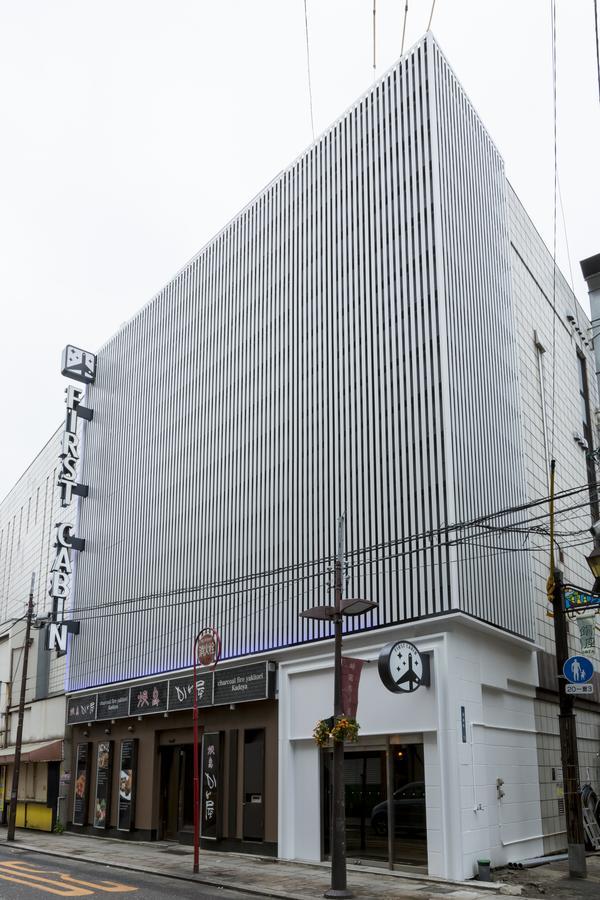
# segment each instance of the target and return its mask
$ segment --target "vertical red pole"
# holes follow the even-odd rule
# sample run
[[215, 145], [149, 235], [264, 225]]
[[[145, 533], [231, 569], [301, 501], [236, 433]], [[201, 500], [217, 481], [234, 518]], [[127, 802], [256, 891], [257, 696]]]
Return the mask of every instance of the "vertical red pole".
[[193, 787], [194, 795], [193, 799], [194, 805], [194, 855], [193, 872], [198, 874], [199, 868], [199, 842], [200, 820], [199, 797], [199, 769], [198, 746], [199, 742], [198, 725], [197, 670], [197, 649], [198, 636], [194, 641], [194, 667], [193, 690], [193, 716], [194, 776]]

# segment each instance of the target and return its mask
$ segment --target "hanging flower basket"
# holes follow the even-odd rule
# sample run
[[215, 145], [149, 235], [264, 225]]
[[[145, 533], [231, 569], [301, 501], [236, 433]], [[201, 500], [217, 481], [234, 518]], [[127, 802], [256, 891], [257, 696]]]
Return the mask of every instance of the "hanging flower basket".
[[332, 740], [339, 743], [343, 743], [344, 741], [357, 742], [360, 727], [355, 718], [345, 716], [341, 716], [337, 720], [329, 719], [322, 719], [317, 722], [313, 731], [313, 738], [319, 747], [325, 747]]

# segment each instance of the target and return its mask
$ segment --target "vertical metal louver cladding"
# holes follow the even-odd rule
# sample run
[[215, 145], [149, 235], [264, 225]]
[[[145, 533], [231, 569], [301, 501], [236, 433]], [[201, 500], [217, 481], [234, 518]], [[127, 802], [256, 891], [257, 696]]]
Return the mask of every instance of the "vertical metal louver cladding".
[[[447, 356], [451, 488], [455, 521], [470, 521], [500, 509], [510, 509], [527, 501], [523, 455], [515, 325], [510, 282], [510, 256], [505, 175], [502, 159], [438, 48], [434, 46], [432, 65], [434, 76], [440, 182], [439, 201], [441, 233], [439, 260], [443, 260], [442, 269]], [[533, 634], [531, 570], [527, 554], [522, 552], [522, 536], [506, 530], [523, 518], [517, 513], [487, 520], [484, 525], [463, 531], [456, 549], [457, 579], [461, 608], [478, 617], [532, 638]]]
[[[447, 446], [453, 432], [444, 385], [441, 273], [436, 267], [440, 209], [438, 165], [431, 124], [433, 40], [427, 36], [205, 247], [99, 354], [97, 379], [88, 399], [96, 414], [88, 429], [83, 474], [91, 493], [81, 507], [81, 532], [88, 542], [77, 571], [76, 600], [82, 633], [72, 644], [70, 689], [190, 665], [193, 634], [202, 625], [213, 624], [221, 631], [226, 658], [328, 636], [327, 627], [298, 619], [300, 611], [326, 598], [338, 513], [347, 513], [348, 594], [378, 600], [379, 612], [349, 622], [347, 628], [359, 630], [441, 613], [457, 606], [448, 550], [438, 531], [452, 521], [448, 497]], [[439, 81], [437, 96], [454, 88]]]

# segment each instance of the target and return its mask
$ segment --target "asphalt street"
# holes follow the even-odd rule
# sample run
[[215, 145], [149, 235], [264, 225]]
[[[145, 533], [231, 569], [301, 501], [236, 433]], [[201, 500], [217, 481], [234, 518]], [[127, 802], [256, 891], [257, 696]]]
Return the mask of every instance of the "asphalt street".
[[133, 900], [162, 900], [166, 897], [176, 897], [185, 900], [198, 898], [209, 900], [248, 900], [248, 895], [156, 875], [129, 872], [91, 862], [54, 858], [28, 852], [0, 847], [0, 898], [22, 898], [26, 900], [56, 897], [129, 897]]

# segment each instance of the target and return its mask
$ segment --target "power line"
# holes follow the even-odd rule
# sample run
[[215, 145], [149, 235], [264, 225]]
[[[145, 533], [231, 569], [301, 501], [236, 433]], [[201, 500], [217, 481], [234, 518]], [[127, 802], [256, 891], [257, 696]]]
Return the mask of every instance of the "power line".
[[[488, 553], [477, 553], [464, 556], [460, 559], [434, 560], [418, 563], [412, 566], [392, 568], [384, 571], [365, 573], [365, 577], [378, 577], [386, 578], [399, 572], [406, 573], [420, 569], [434, 568], [439, 565], [459, 565], [508, 554], [515, 552], [515, 548], [492, 547]], [[190, 623], [184, 623], [174, 630], [170, 627], [158, 633], [157, 638], [167, 637], [171, 646], [178, 647], [190, 641], [190, 633], [180, 637], [176, 642], [172, 640], [174, 634], [190, 627]], [[87, 656], [85, 662], [90, 663], [121, 655], [129, 649], [140, 647], [138, 640], [117, 648], [111, 653], [103, 652], [95, 656]], [[264, 610], [273, 609], [287, 601], [301, 597], [320, 589], [320, 585], [294, 596], [275, 599], [264, 606]], [[370, 567], [386, 561], [395, 559], [405, 554], [392, 554], [386, 557], [359, 563], [360, 567]], [[239, 615], [232, 619], [228, 618], [227, 625], [231, 626], [254, 615], [255, 611], [251, 610]], [[128, 662], [139, 662], [155, 651], [151, 648], [146, 651], [127, 657]], [[330, 637], [327, 623], [319, 623], [320, 636], [306, 639], [313, 640]], [[169, 671], [176, 672], [186, 667], [181, 665], [157, 674], [161, 676], [167, 675]], [[144, 675], [130, 675], [118, 680], [122, 681], [142, 679]], [[88, 674], [93, 669], [88, 666], [80, 672], [80, 677]], [[376, 609], [363, 615], [377, 615]], [[217, 619], [216, 628], [221, 629], [221, 623]], [[535, 552], [542, 551], [546, 548], [535, 548]], [[267, 647], [263, 652], [268, 653], [271, 648]], [[159, 676], [148, 675], [149, 679]], [[579, 546], [581, 543], [566, 546]]]
[[404, 12], [403, 24], [402, 37], [401, 47], [401, 51], [400, 55], [402, 56], [404, 51], [405, 35], [408, 10], [408, 0], [406, 0]]
[[[131, 610], [122, 609], [123, 605], [156, 600], [162, 609], [227, 598], [252, 592], [288, 587], [292, 584], [326, 576], [330, 571], [321, 569], [290, 578], [282, 578], [274, 583], [248, 585], [248, 582], [263, 581], [298, 570], [320, 567], [331, 561], [330, 556], [318, 560], [294, 564], [274, 570], [208, 583], [200, 586], [180, 588], [168, 591], [110, 601], [103, 604], [76, 607], [70, 612], [83, 620], [103, 617], [95, 614], [104, 609], [115, 610], [111, 615], [125, 615], [130, 613], [151, 612], [157, 608], [157, 604]], [[426, 540], [430, 542], [437, 536], [442, 535], [448, 540], [448, 533], [479, 527], [496, 531], [517, 531], [522, 524], [529, 531], [532, 521], [546, 518], [548, 513], [503, 525], [490, 524], [488, 520], [529, 510], [548, 502], [548, 497], [543, 497], [527, 503], [486, 514], [470, 521], [428, 529], [414, 535], [405, 536], [354, 550], [346, 553], [348, 559], [403, 544]], [[203, 597], [189, 597], [164, 604], [165, 598], [181, 598], [191, 594], [198, 594], [234, 586], [237, 590], [226, 590], [221, 593]], [[566, 489], [556, 495], [556, 499], [564, 499], [588, 489], [587, 482], [582, 486]], [[564, 513], [584, 507], [585, 503], [564, 509]], [[410, 549], [409, 553], [424, 552], [432, 547]], [[80, 615], [88, 612], [95, 615]]]
[[[76, 608], [70, 612], [81, 621], [90, 621], [147, 612], [161, 611], [174, 608], [181, 608], [189, 605], [247, 596], [258, 592], [262, 595], [289, 588], [296, 583], [327, 576], [329, 571], [318, 571], [309, 575], [279, 580], [273, 584], [239, 587], [235, 590], [200, 597], [181, 599], [178, 595], [190, 593], [193, 589], [179, 589], [174, 593], [179, 597], [172, 602], [132, 609], [117, 609], [107, 612], [100, 612], [100, 607]], [[466, 541], [485, 536], [490, 532], [498, 534], [530, 533], [532, 529], [529, 520], [525, 519], [515, 525], [495, 526], [484, 526], [487, 531], [479, 531], [475, 534], [442, 541], [437, 544], [431, 544], [421, 547], [413, 547], [385, 557], [378, 556], [375, 560], [364, 560], [349, 564], [349, 568], [358, 569], [382, 560], [393, 558], [408, 557], [416, 554], [431, 553], [446, 547], [457, 546]], [[152, 599], [163, 600], [171, 594], [165, 593], [147, 598], [131, 598], [137, 602], [141, 599]], [[366, 548], [358, 551], [363, 555], [369, 552], [373, 553], [385, 548], [381, 545], [377, 548]], [[586, 502], [569, 508], [564, 512], [585, 508]], [[391, 548], [394, 544], [405, 543], [405, 538], [395, 542], [387, 542], [386, 547]], [[129, 601], [114, 601], [113, 606], [121, 606]], [[531, 552], [539, 552], [544, 548], [531, 548]], [[195, 589], [195, 593], [201, 590], [206, 591], [207, 587]], [[520, 530], [520, 524], [530, 525]], [[537, 518], [546, 518], [547, 512]], [[319, 585], [307, 591], [320, 589]], [[507, 552], [517, 548], [507, 547]], [[88, 611], [92, 615], [80, 615]], [[428, 538], [432, 533], [426, 532]], [[582, 530], [573, 534], [579, 534]]]
[[599, 39], [598, 18], [597, 0], [594, 0], [594, 21], [595, 29], [596, 49], [597, 65], [598, 79], [599, 99], [600, 101], [600, 43]]
[[372, 28], [373, 50], [373, 80], [376, 81], [376, 0], [373, 0], [372, 20]]
[[305, 28], [306, 48], [307, 70], [309, 97], [310, 115], [311, 122], [312, 138], [315, 141], [315, 133], [313, 111], [313, 100], [312, 93], [311, 72], [310, 57], [309, 34], [307, 8], [307, 0], [304, 0], [304, 10]]
[[427, 31], [430, 31], [435, 7], [436, 0], [433, 0], [429, 19], [427, 27]]
[[553, 321], [552, 338], [552, 417], [551, 440], [551, 456], [554, 460], [555, 424], [556, 377], [556, 260], [557, 238], [557, 188], [558, 178], [557, 155], [557, 103], [556, 80], [556, 0], [551, 0], [552, 61], [553, 111], [553, 138], [554, 160], [554, 187], [553, 210], [553, 277], [552, 300]]
[[570, 277], [571, 290], [574, 294], [574, 282], [570, 251], [563, 203], [559, 180], [557, 174], [557, 179], [558, 197], [561, 211], [561, 215], [565, 240]]
[[[495, 552], [468, 554], [463, 553], [459, 559], [431, 559], [427, 561], [421, 561], [412, 566], [391, 569], [381, 570], [382, 563], [394, 559], [426, 552], [430, 555], [436, 551], [453, 543], [448, 541], [431, 547], [413, 549], [370, 560], [357, 561], [350, 568], [363, 570], [377, 566], [380, 571], [362, 572], [362, 577], [376, 577], [389, 578], [391, 574], [401, 571], [405, 574], [410, 571], [441, 565], [458, 564], [462, 565], [493, 556], [504, 555], [524, 549], [513, 547], [499, 547], [487, 544], [481, 545], [486, 550], [490, 550]], [[320, 584], [293, 596], [286, 595], [261, 606], [260, 614], [279, 606], [284, 602], [301, 597], [322, 589]], [[255, 609], [248, 610], [232, 619], [230, 615], [233, 607], [229, 606], [220, 610], [220, 616], [216, 623], [220, 628], [223, 615], [227, 617], [227, 626], [231, 627], [238, 622], [257, 614]], [[86, 663], [92, 663], [99, 659], [104, 659], [113, 655], [121, 655], [132, 647], [138, 647], [140, 642], [134, 641], [131, 645], [119, 646], [111, 655], [104, 652], [95, 657], [86, 657]], [[169, 625], [163, 633], [159, 632], [158, 637], [162, 634], [169, 638], [171, 648], [177, 647], [189, 639], [189, 633], [179, 641], [173, 642], [173, 628]], [[134, 657], [128, 657], [128, 663], [145, 658], [150, 654], [155, 652], [152, 648], [147, 651]], [[194, 627], [188, 622], [176, 627], [175, 632]], [[472, 546], [468, 536], [457, 540], [462, 542], [463, 546]], [[242, 609], [247, 605], [241, 597], [239, 601], [233, 608]], [[544, 547], [527, 548], [528, 552], [544, 552]], [[565, 548], [579, 546], [587, 542], [568, 543]], [[327, 637], [325, 625], [319, 628], [321, 637]], [[257, 589], [253, 587], [236, 593], [247, 594]], [[273, 585], [269, 587], [271, 595], [280, 585]], [[128, 675], [124, 680], [143, 677], [139, 675]], [[104, 618], [113, 614], [107, 613], [96, 618]], [[316, 572], [312, 577], [320, 577], [323, 573]], [[354, 577], [361, 577], [361, 572], [356, 572]], [[89, 668], [89, 666], [79, 674], [84, 675]], [[171, 670], [176, 671], [180, 665]]]

